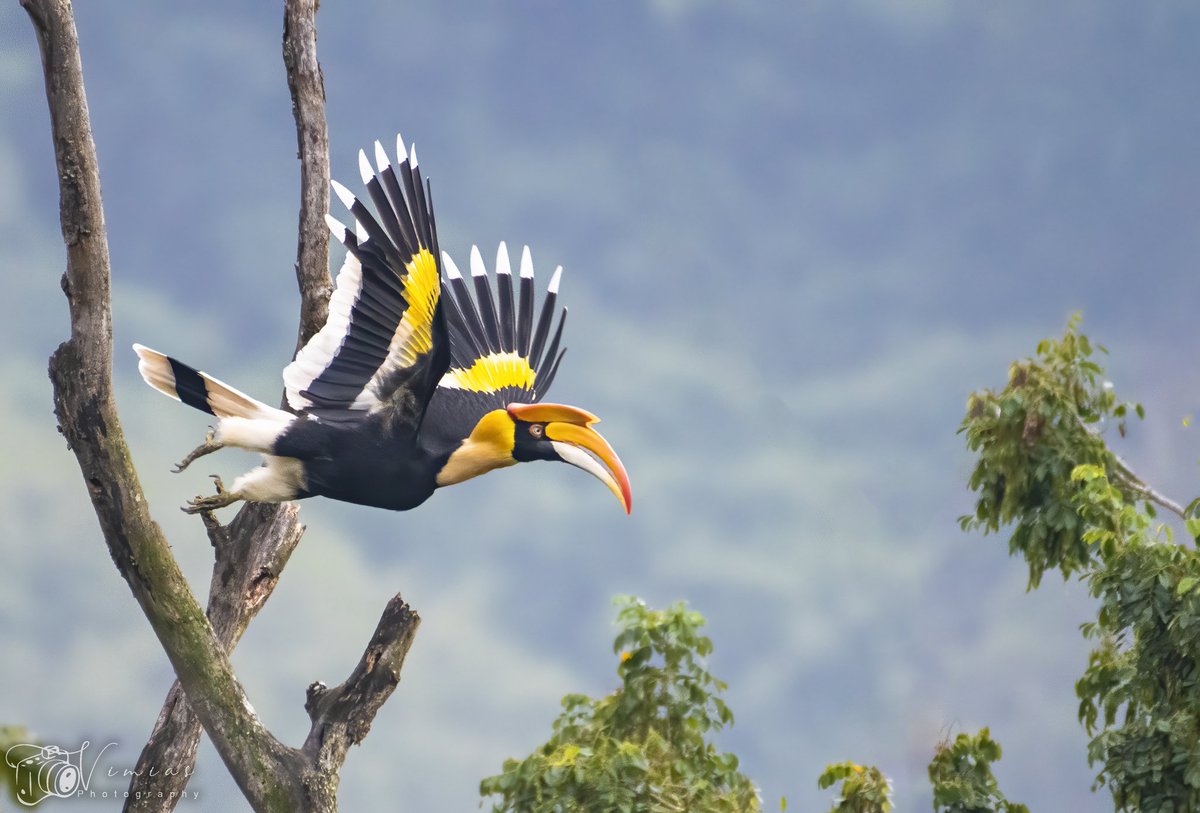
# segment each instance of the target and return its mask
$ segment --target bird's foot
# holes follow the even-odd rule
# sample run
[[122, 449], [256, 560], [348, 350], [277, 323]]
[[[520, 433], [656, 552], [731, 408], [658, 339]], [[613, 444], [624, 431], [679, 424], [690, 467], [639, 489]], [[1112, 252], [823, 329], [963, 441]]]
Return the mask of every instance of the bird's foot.
[[206, 437], [205, 442], [196, 448], [191, 452], [173, 468], [173, 473], [179, 473], [184, 471], [192, 462], [201, 457], [212, 453], [224, 447], [224, 444], [216, 440], [214, 427], [209, 427]]
[[189, 501], [181, 510], [189, 514], [195, 514], [205, 512], [210, 512], [229, 505], [241, 499], [240, 495], [226, 490], [221, 479], [218, 475], [211, 475], [216, 487], [217, 493], [208, 497], [198, 496]]

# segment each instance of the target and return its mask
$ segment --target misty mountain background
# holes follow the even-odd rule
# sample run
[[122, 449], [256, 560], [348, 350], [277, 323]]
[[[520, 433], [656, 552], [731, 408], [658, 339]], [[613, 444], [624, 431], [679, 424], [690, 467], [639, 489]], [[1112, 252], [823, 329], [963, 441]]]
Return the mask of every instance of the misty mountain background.
[[[1194, 497], [1200, 437], [1181, 420], [1197, 410], [1195, 262], [1200, 253], [1200, 7], [1183, 3], [975, 2], [631, 0], [615, 3], [361, 1], [325, 4], [317, 18], [335, 176], [357, 189], [356, 150], [403, 132], [432, 181], [442, 246], [461, 262], [476, 242], [490, 262], [499, 241], [530, 246], [541, 280], [562, 263], [568, 351], [551, 396], [597, 413], [632, 476], [635, 511], [627, 518], [600, 484], [567, 467], [523, 466], [446, 490], [407, 514], [309, 500], [301, 512], [309, 529], [274, 595], [233, 656], [238, 673], [264, 722], [291, 744], [306, 734], [305, 686], [345, 679], [393, 592], [400, 592], [425, 618], [398, 689], [342, 772], [342, 809], [477, 810], [477, 780], [544, 741], [562, 694], [615, 688], [611, 596], [631, 592], [658, 606], [680, 598], [705, 614], [737, 724], [719, 739], [763, 789], [765, 808], [826, 809], [815, 780], [828, 761], [874, 762], [894, 778], [899, 810], [929, 806], [925, 768], [939, 739], [987, 724], [1006, 751], [996, 770], [1005, 793], [1037, 810], [1109, 810], [1108, 796], [1093, 794], [1073, 685], [1087, 661], [1078, 626], [1091, 612], [1084, 585], [1050, 577], [1031, 595], [1003, 540], [962, 534], [955, 519], [970, 510], [969, 458], [956, 431], [970, 390], [1004, 384], [1008, 365], [1082, 309], [1085, 332], [1113, 349], [1108, 365], [1119, 394], [1145, 402], [1149, 416], [1117, 448], [1140, 474], [1182, 502]], [[169, 402], [140, 382], [130, 343], [145, 342], [272, 402], [294, 342], [298, 300], [293, 275], [298, 184], [295, 138], [280, 52], [281, 3], [80, 3], [76, 9], [113, 258], [117, 396], [144, 488], [196, 591], [205, 593], [212, 554], [200, 523], [176, 507], [257, 461], [229, 450], [172, 476], [170, 466], [202, 439], [208, 417]], [[173, 673], [107, 555], [74, 461], [55, 429], [45, 360], [68, 332], [55, 171], [35, 35], [16, 2], [0, 4], [0, 266], [8, 303], [0, 320], [0, 552], [0, 722], [26, 724], [48, 744], [117, 743], [103, 765], [133, 766]], [[215, 753], [205, 743], [185, 811], [246, 808]], [[114, 801], [57, 809], [116, 809]]]

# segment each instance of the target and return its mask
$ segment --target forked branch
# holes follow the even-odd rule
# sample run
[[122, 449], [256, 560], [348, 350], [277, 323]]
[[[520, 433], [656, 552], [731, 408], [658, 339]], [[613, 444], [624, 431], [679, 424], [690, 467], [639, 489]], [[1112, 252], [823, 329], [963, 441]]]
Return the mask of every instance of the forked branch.
[[[320, 329], [326, 319], [332, 287], [328, 270], [329, 236], [323, 218], [328, 208], [329, 171], [328, 142], [323, 81], [316, 51], [316, 0], [286, 0], [282, 49], [296, 126], [300, 169], [300, 203], [296, 274], [301, 299], [297, 351]], [[228, 526], [220, 526], [212, 514], [203, 515], [216, 553], [207, 613], [226, 652], [234, 649], [245, 629], [268, 598], [303, 531], [296, 507], [246, 503]], [[174, 809], [193, 772], [202, 727], [177, 682], [171, 688], [131, 780], [125, 813], [167, 813]]]
[[[229, 528], [207, 523], [217, 554], [208, 614], [203, 613], [173, 557], [162, 531], [150, 516], [112, 399], [112, 338], [109, 259], [95, 147], [91, 133], [71, 0], [20, 0], [34, 26], [41, 50], [61, 194], [60, 217], [68, 258], [63, 284], [70, 310], [72, 335], [51, 357], [50, 372], [59, 427], [77, 459], [110, 554], [164, 648], [188, 702], [175, 690], [164, 715], [189, 706], [176, 728], [161, 730], [161, 741], [187, 760], [186, 730], [195, 725], [185, 719], [191, 713], [202, 725], [254, 810], [336, 811], [337, 777], [349, 745], [361, 740], [380, 706], [394, 688], [419, 619], [398, 597], [389, 604], [361, 663], [347, 682], [331, 692], [310, 691], [314, 732], [301, 750], [285, 747], [260, 723], [237, 680], [226, 654], [271, 591], [302, 530], [293, 507], [253, 506], [244, 510]], [[301, 342], [315, 331], [324, 317], [323, 300], [329, 290], [323, 229], [308, 228], [309, 218], [323, 215], [327, 159], [322, 140], [308, 140], [297, 100], [298, 132], [306, 172], [298, 276], [306, 304], [300, 327]], [[315, 69], [315, 0], [288, 0], [288, 36], [310, 36], [311, 61], [295, 60], [296, 70]], [[321, 157], [310, 168], [305, 156], [306, 144], [320, 144]], [[322, 180], [320, 194], [309, 194], [314, 177]]]

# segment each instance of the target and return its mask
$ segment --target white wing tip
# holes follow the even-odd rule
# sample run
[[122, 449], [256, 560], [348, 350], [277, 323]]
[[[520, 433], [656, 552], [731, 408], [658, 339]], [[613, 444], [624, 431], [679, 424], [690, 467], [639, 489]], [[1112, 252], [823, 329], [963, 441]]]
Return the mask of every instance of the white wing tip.
[[411, 168], [415, 169], [418, 165], [415, 143], [409, 146], [408, 157]]
[[352, 208], [355, 201], [355, 196], [346, 187], [336, 180], [331, 179], [330, 183], [331, 187], [344, 206], [348, 209]]
[[511, 277], [511, 265], [506, 242], [501, 241], [497, 250], [496, 267], [496, 274]]
[[374, 153], [377, 167], [379, 172], [383, 172], [388, 167], [390, 162], [385, 150], [379, 140], [374, 141]]
[[374, 171], [364, 150], [360, 149], [359, 154], [359, 165], [360, 175], [364, 184], [369, 183], [374, 176]]
[[326, 212], [325, 217], [326, 226], [327, 225], [334, 237], [340, 241], [344, 241], [347, 230], [343, 224], [331, 215]]
[[448, 279], [460, 279], [462, 276], [458, 268], [450, 256], [444, 251], [442, 253], [442, 262]]
[[470, 260], [471, 273], [473, 277], [486, 277], [487, 273], [482, 257], [477, 245], [473, 245], [471, 249]]
[[520, 266], [520, 277], [525, 278], [533, 279], [534, 273], [529, 246], [525, 245], [523, 248]]
[[559, 287], [563, 269], [561, 265], [556, 268], [548, 288], [548, 293], [557, 293]]
[[402, 163], [409, 159], [405, 143], [400, 133], [397, 133], [396, 139], [397, 147], [396, 149], [397, 153], [398, 162]]

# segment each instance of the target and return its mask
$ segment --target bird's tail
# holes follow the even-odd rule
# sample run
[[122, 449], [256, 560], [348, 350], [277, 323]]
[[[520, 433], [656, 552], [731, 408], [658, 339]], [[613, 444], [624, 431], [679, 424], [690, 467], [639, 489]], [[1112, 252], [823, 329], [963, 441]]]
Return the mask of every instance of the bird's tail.
[[173, 358], [139, 344], [134, 344], [133, 348], [139, 358], [139, 371], [145, 381], [153, 388], [172, 398], [192, 407], [221, 418], [230, 417], [253, 418], [274, 417], [280, 414], [292, 417], [286, 413], [250, 397], [220, 381]]

